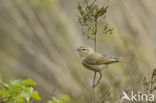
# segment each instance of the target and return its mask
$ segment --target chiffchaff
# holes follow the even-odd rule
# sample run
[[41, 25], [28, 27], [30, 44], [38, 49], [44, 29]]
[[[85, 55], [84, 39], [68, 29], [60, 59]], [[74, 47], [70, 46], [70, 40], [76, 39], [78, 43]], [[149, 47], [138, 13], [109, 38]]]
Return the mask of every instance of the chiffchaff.
[[97, 71], [100, 75], [100, 77], [96, 85], [93, 83], [93, 88], [97, 86], [102, 76], [101, 70], [102, 71], [107, 67], [109, 66], [107, 65], [117, 62], [119, 62], [119, 58], [114, 58], [104, 55], [94, 52], [94, 50], [87, 46], [82, 46], [78, 48], [77, 49], [77, 50], [79, 54], [81, 61], [81, 62], [83, 65], [85, 67], [90, 70], [95, 71], [95, 75], [96, 77], [96, 73]]

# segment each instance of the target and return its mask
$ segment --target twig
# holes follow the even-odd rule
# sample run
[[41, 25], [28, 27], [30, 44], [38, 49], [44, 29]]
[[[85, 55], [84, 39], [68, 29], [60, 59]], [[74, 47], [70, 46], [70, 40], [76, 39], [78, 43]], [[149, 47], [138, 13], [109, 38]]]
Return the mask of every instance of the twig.
[[93, 84], [93, 88], [97, 87], [95, 86], [96, 74], [96, 70], [94, 73]]
[[95, 52], [97, 52], [97, 20], [96, 16], [94, 20], [95, 24], [95, 32], [94, 30], [95, 37], [95, 42], [94, 40], [95, 46]]
[[152, 74], [151, 80], [150, 91], [150, 95], [152, 93], [153, 89], [153, 79], [154, 75]]
[[102, 77], [102, 73], [100, 72], [99, 71], [100, 76], [95, 86], [96, 87], [99, 83]]
[[93, 33], [94, 31], [89, 25], [85, 20], [86, 27], [87, 26]]
[[89, 7], [88, 2], [88, 0], [85, 0], [86, 2], [87, 7]]

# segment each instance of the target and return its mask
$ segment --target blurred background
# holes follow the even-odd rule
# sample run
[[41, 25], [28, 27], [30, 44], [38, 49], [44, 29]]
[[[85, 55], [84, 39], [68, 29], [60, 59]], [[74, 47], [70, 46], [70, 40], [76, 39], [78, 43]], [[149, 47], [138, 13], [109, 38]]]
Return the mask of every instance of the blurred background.
[[[77, 21], [78, 12], [77, 9], [77, 0], [0, 0], [0, 73], [5, 81], [8, 82], [9, 80], [31, 78], [37, 83], [37, 89], [42, 97], [42, 101], [38, 103], [45, 103], [49, 99], [48, 95], [52, 93], [53, 89], [56, 89], [56, 93], [58, 97], [65, 94], [69, 95], [72, 99], [74, 103], [88, 103], [86, 98], [90, 98], [90, 94], [92, 87], [93, 72], [86, 69], [81, 65], [79, 57], [74, 50], [76, 48], [83, 45], [88, 45], [94, 48], [93, 41], [87, 40], [81, 33], [80, 27]], [[122, 91], [128, 89], [136, 91], [142, 89], [142, 81], [145, 76], [151, 75], [152, 71], [156, 66], [156, 16], [156, 0], [111, 0], [111, 6], [108, 11], [106, 20], [114, 29], [114, 33], [111, 35], [104, 35], [103, 37], [99, 37], [98, 42], [98, 52], [108, 55], [118, 57], [124, 57], [128, 58], [124, 62], [113, 65], [103, 72], [103, 76], [101, 83], [105, 89], [106, 85], [110, 87], [117, 99], [115, 102], [108, 101], [105, 103], [120, 103], [120, 96], [122, 95]], [[100, 3], [105, 3], [101, 0]]]

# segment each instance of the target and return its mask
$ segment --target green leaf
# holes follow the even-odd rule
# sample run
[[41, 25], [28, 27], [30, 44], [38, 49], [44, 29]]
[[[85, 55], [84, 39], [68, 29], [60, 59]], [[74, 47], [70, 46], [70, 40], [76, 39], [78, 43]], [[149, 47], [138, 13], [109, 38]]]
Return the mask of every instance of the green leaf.
[[62, 103], [70, 101], [70, 97], [66, 95], [62, 96], [60, 99], [60, 103]]
[[27, 92], [25, 91], [21, 91], [21, 92], [20, 96], [24, 98], [32, 96]]
[[5, 96], [9, 96], [9, 94], [6, 90], [2, 89], [0, 89], [0, 95]]
[[16, 97], [14, 97], [14, 99], [15, 103], [25, 103], [25, 100], [22, 98], [18, 96]]
[[21, 80], [12, 80], [14, 81], [10, 81], [10, 85], [13, 86], [11, 85], [16, 86], [20, 86], [20, 84]]
[[1, 83], [3, 87], [5, 87], [4, 89], [0, 89], [0, 96], [4, 98], [6, 100], [3, 100], [7, 102], [5, 103], [30, 103], [31, 98], [38, 100], [42, 100], [41, 99], [38, 93], [36, 92], [38, 91], [34, 91], [34, 88], [29, 86], [34, 85], [32, 86], [36, 85], [34, 81], [31, 79], [21, 80], [23, 81], [19, 80], [14, 80], [10, 81], [9, 85], [2, 81], [1, 76], [0, 78], [0, 85]]
[[60, 102], [57, 98], [53, 98], [53, 100], [51, 101], [46, 102], [48, 103], [60, 103]]
[[30, 98], [31, 97], [33, 92], [33, 88], [31, 87], [24, 87], [22, 91], [21, 92], [20, 96], [24, 98], [28, 98], [26, 97]]
[[13, 88], [10, 92], [13, 96], [17, 96], [20, 92], [21, 89], [19, 88]]
[[35, 86], [37, 84], [31, 79], [24, 79], [26, 80], [22, 80], [21, 83], [21, 84], [26, 85], [30, 85]]
[[31, 97], [35, 99], [40, 101], [41, 99], [41, 98], [38, 93], [37, 91], [33, 91], [33, 92]]

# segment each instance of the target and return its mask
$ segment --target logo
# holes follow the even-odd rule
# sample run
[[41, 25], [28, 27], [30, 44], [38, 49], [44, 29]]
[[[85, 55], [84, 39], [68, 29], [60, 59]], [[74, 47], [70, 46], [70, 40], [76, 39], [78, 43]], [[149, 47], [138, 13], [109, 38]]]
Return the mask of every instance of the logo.
[[123, 90], [122, 94], [123, 92], [123, 97], [121, 98], [122, 102], [123, 100], [134, 101], [143, 101], [150, 102], [154, 101], [155, 97], [154, 99], [154, 94], [144, 94], [140, 92], [134, 93], [133, 90], [130, 94], [130, 96], [125, 92]]

